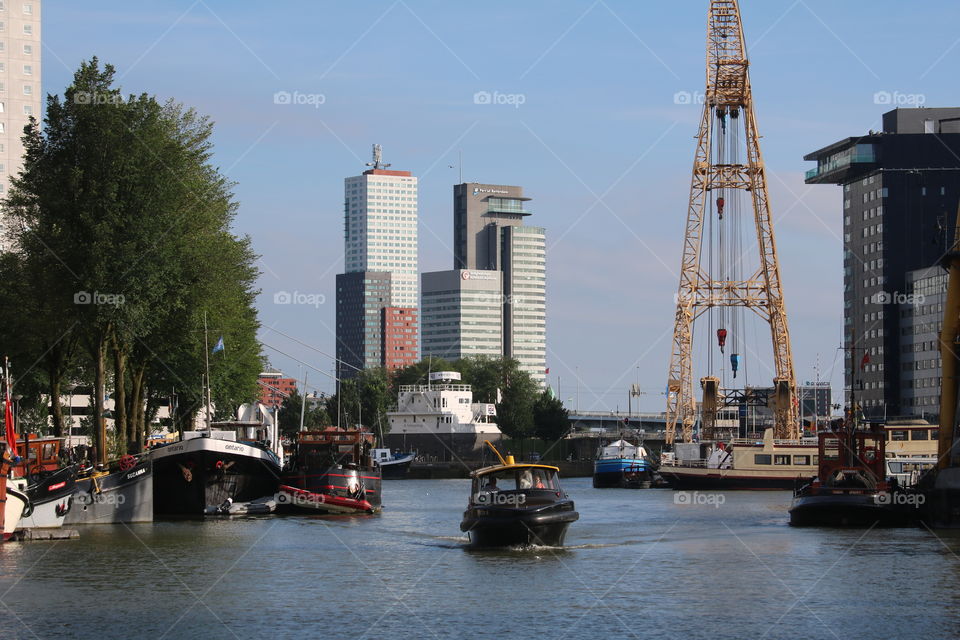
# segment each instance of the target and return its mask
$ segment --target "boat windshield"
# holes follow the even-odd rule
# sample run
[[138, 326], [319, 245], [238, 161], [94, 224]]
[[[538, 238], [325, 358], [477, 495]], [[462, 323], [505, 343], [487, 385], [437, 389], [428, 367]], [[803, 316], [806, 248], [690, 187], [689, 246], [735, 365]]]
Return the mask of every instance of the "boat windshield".
[[559, 483], [556, 472], [550, 469], [540, 468], [523, 468], [519, 469], [507, 469], [486, 474], [475, 479], [475, 491], [484, 491], [488, 492], [522, 490], [530, 489], [559, 490]]

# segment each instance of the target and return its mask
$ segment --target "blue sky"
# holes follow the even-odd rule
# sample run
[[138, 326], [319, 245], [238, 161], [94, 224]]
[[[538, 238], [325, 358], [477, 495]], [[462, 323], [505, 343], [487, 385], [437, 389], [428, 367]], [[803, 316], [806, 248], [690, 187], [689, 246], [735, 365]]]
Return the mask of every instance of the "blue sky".
[[[420, 176], [420, 270], [452, 268], [452, 186], [457, 180], [457, 153], [462, 151], [464, 180], [524, 185], [535, 215], [528, 222], [546, 227], [548, 236], [548, 365], [553, 386], [561, 376], [563, 398], [580, 407], [625, 410], [627, 385], [640, 380], [645, 411], [662, 411], [693, 147], [700, 109], [676, 96], [703, 94], [706, 0], [470, 3], [408, 0], [354, 3], [289, 0], [281, 3], [101, 0], [95, 4], [43, 0], [43, 85], [46, 92], [62, 92], [80, 61], [94, 55], [116, 66], [122, 89], [177, 99], [215, 120], [216, 163], [237, 185], [237, 232], [251, 234], [262, 259], [260, 310], [264, 342], [289, 355], [265, 348], [273, 365], [302, 378], [302, 361], [329, 372], [332, 360], [300, 342], [330, 354], [334, 351], [334, 275], [342, 270], [342, 180], [363, 170], [373, 143], [381, 143], [386, 161]], [[842, 385], [838, 354], [842, 317], [840, 188], [803, 185], [804, 154], [843, 137], [881, 128], [880, 117], [891, 106], [874, 102], [878, 91], [905, 102], [918, 95], [929, 106], [958, 106], [959, 4], [932, 0], [918, 6], [892, 0], [743, 0], [741, 6], [751, 59], [752, 82], [769, 183], [798, 380], [812, 379], [819, 356], [821, 378]], [[278, 290], [325, 297], [324, 305], [281, 305], [272, 302]], [[475, 104], [474, 94], [502, 94], [505, 104]], [[330, 380], [310, 370], [310, 386], [331, 390]], [[299, 104], [276, 104], [276, 92], [297, 93]], [[769, 353], [767, 333], [756, 332], [756, 354]], [[757, 383], [770, 380], [759, 365]]]

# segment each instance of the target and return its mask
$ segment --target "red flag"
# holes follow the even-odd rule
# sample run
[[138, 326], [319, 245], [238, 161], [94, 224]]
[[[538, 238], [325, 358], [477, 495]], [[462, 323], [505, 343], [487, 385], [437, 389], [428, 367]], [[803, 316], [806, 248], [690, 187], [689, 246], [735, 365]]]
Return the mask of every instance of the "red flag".
[[545, 374], [548, 375], [549, 375], [550, 371], [549, 366], [547, 369], [546, 367]]
[[861, 370], [864, 370], [866, 365], [870, 363], [870, 356], [869, 352], [865, 352], [860, 365]]
[[5, 432], [8, 449], [12, 458], [16, 458], [17, 454], [16, 442], [16, 438], [13, 415], [9, 393], [9, 389], [7, 389], [5, 399]]

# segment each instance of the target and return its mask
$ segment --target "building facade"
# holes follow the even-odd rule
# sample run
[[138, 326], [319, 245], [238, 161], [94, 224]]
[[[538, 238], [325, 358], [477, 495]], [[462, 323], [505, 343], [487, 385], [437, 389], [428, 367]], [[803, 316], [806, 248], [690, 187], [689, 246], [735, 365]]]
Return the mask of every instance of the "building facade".
[[941, 372], [941, 356], [939, 348], [948, 275], [940, 266], [907, 272], [906, 285], [907, 296], [898, 304], [901, 324], [900, 338], [902, 393], [901, 404], [905, 415], [937, 419], [939, 415]]
[[[10, 176], [18, 173], [22, 166], [23, 148], [21, 140], [23, 129], [31, 116], [40, 119], [42, 106], [41, 63], [41, 0], [0, 2], [0, 198], [6, 197], [10, 184]], [[5, 214], [0, 211], [0, 251], [7, 250], [9, 246], [9, 223]]]
[[468, 356], [481, 356], [500, 357], [503, 353], [503, 275], [499, 270], [458, 270], [424, 273], [422, 277], [422, 355], [452, 360]]
[[524, 226], [524, 219], [533, 214], [525, 208], [530, 199], [524, 196], [522, 187], [517, 186], [465, 183], [454, 186], [454, 270], [423, 274], [423, 354], [452, 359], [473, 355], [511, 356], [540, 383], [545, 380], [546, 354], [546, 259], [545, 230], [540, 227]]
[[346, 178], [344, 184], [344, 273], [336, 276], [336, 350], [338, 378], [351, 377], [359, 370], [374, 367], [397, 368], [416, 362], [419, 354], [419, 289], [417, 236], [418, 204], [418, 179], [408, 171], [389, 170], [381, 161], [379, 145], [374, 145], [373, 167], [360, 175]]
[[285, 377], [282, 372], [275, 370], [260, 373], [258, 379], [258, 383], [260, 391], [259, 403], [271, 409], [279, 409], [287, 397], [297, 392], [297, 383], [296, 379], [289, 377]]
[[960, 186], [960, 108], [925, 109], [897, 109], [883, 114], [883, 131], [844, 139], [809, 154], [803, 159], [817, 161], [817, 167], [807, 172], [806, 184], [838, 184], [843, 190], [845, 384], [849, 388], [853, 379], [863, 411], [869, 417], [912, 415], [903, 403], [905, 382], [901, 344], [902, 320], [899, 305], [907, 294], [907, 272], [932, 266], [948, 247], [953, 237]]

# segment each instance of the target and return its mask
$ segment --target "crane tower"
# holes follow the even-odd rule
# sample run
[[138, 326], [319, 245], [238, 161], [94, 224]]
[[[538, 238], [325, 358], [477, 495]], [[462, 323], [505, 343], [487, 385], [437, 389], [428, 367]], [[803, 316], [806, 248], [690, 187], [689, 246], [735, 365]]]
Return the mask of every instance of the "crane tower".
[[[737, 0], [710, 0], [706, 47], [706, 89], [694, 160], [681, 267], [667, 391], [666, 442], [672, 444], [679, 428], [684, 442], [691, 442], [697, 413], [693, 384], [693, 353], [694, 321], [706, 314], [711, 336], [716, 326], [717, 346], [708, 353], [708, 374], [700, 380], [703, 396], [701, 414], [703, 439], [713, 439], [716, 414], [721, 408], [751, 403], [772, 405], [776, 438], [793, 438], [799, 436], [795, 392], [794, 369], [769, 202], [766, 176], [754, 110], [741, 17]], [[725, 377], [732, 373], [734, 385], [745, 351], [750, 351], [744, 335], [743, 309], [748, 309], [769, 325], [773, 349], [773, 393], [767, 395], [722, 387], [723, 380], [715, 375], [715, 349], [719, 349], [718, 365]]]

